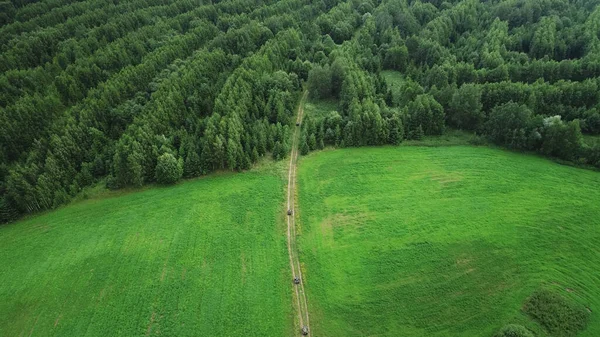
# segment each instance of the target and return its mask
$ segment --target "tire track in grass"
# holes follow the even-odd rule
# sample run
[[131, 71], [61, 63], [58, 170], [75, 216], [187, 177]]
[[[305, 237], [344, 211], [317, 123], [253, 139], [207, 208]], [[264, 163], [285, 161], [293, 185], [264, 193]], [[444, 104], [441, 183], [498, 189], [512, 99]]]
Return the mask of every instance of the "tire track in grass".
[[303, 108], [308, 92], [307, 90], [303, 94], [299, 104], [295, 127], [292, 140], [292, 144], [288, 174], [287, 201], [287, 244], [289, 257], [293, 280], [299, 279], [299, 283], [294, 285], [297, 309], [301, 335], [310, 334], [310, 326], [307, 300], [304, 287], [304, 280], [301, 269], [298, 254], [296, 242], [295, 219], [295, 205], [294, 200], [295, 192], [296, 170], [298, 151], [298, 142], [300, 130], [299, 126], [302, 120], [304, 110]]

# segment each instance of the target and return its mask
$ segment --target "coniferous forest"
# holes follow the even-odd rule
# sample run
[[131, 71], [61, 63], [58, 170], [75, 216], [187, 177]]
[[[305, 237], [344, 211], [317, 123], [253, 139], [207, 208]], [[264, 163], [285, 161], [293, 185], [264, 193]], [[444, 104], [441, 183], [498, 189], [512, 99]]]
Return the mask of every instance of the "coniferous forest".
[[[353, 1], [247, 0], [202, 1], [198, 0], [86, 0], [0, 1], [0, 222], [63, 205], [88, 186], [101, 183], [112, 189], [141, 186], [150, 183], [171, 183], [221, 170], [246, 170], [265, 155], [279, 161], [289, 153], [296, 106], [305, 89], [312, 99], [327, 99], [337, 103], [337, 111], [321, 116], [308, 116], [301, 125], [300, 150], [302, 154], [326, 147], [353, 147], [399, 143], [458, 129], [478, 135], [480, 140], [515, 150], [536, 153], [576, 165], [600, 168], [600, 1], [534, 0], [481, 1], [357, 0]], [[388, 87], [381, 72], [394, 69], [402, 78], [397, 89]]]

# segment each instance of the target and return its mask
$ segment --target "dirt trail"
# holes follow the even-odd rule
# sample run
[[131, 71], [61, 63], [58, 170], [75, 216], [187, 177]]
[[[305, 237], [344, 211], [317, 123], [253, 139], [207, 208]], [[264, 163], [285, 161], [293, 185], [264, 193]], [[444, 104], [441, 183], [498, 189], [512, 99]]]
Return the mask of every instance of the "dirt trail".
[[[310, 334], [310, 327], [307, 300], [304, 287], [305, 280], [302, 275], [296, 243], [295, 218], [296, 214], [294, 201], [295, 199], [296, 177], [296, 166], [298, 154], [298, 145], [300, 133], [300, 126], [294, 126], [294, 130], [290, 158], [288, 177], [287, 198], [287, 207], [286, 211], [291, 210], [292, 214], [287, 216], [287, 244], [291, 270], [292, 270], [292, 281], [297, 277], [301, 280], [299, 284], [294, 284], [295, 296], [300, 328], [306, 327]], [[296, 124], [301, 123], [304, 110], [304, 103], [307, 97], [308, 91], [304, 91], [298, 109]]]

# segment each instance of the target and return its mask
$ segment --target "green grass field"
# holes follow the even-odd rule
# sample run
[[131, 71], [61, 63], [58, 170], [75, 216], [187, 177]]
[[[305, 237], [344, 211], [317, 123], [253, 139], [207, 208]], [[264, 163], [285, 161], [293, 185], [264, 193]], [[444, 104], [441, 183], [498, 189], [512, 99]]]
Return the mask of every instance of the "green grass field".
[[0, 336], [243, 336], [291, 336], [294, 318], [284, 224], [284, 180], [279, 172], [281, 164], [269, 164], [271, 168], [240, 174], [223, 174], [186, 182], [167, 188], [153, 188], [137, 193], [80, 202], [53, 212], [0, 227]]
[[[422, 142], [433, 147], [412, 146], [327, 150], [302, 157], [298, 171], [300, 244], [313, 336], [490, 336], [507, 323], [523, 324], [539, 336], [547, 336], [540, 326], [520, 312], [527, 298], [538, 289], [549, 289], [592, 310], [589, 327], [578, 336], [591, 337], [600, 335], [600, 295], [600, 173], [556, 164], [543, 158], [483, 147], [435, 145], [460, 144], [467, 138], [456, 131], [446, 138]], [[285, 235], [283, 163], [267, 163], [248, 173], [215, 175], [169, 187], [154, 187], [133, 193], [120, 192], [82, 201], [55, 211], [0, 227], [0, 336], [239, 336], [292, 336], [295, 332]]]
[[299, 248], [305, 271], [312, 330], [315, 336], [491, 336], [505, 324], [515, 323], [524, 325], [541, 336], [546, 335], [537, 324], [520, 312], [524, 302], [537, 289], [546, 288], [588, 307], [592, 312], [588, 328], [578, 336], [600, 336], [600, 272], [600, 173], [560, 165], [542, 158], [482, 147], [402, 147], [347, 149], [314, 153], [302, 158], [299, 164]]

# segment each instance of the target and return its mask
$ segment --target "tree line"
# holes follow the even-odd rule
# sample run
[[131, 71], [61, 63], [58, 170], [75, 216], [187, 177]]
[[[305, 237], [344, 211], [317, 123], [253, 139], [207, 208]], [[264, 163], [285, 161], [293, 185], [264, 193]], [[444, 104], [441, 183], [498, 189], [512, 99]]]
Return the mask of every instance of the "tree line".
[[[536, 152], [580, 164], [600, 166], [600, 109], [598, 88], [600, 84], [600, 1], [574, 2], [563, 0], [514, 0], [499, 2], [481, 2], [473, 0], [323, 0], [191, 1], [137, 0], [125, 3], [108, 0], [49, 0], [42, 2], [13, 1], [0, 3], [0, 65], [0, 221], [8, 221], [22, 214], [59, 207], [88, 186], [101, 182], [112, 188], [174, 182], [220, 170], [245, 170], [265, 155], [280, 160], [289, 152], [294, 110], [304, 86], [312, 98], [337, 101], [337, 110], [323, 116], [307, 116], [301, 128], [300, 153], [331, 146], [342, 147], [393, 144], [446, 132], [449, 128], [466, 130], [513, 149]], [[395, 71], [401, 79], [392, 87], [382, 75], [384, 70]]]
[[[448, 127], [475, 132], [498, 144], [515, 149], [538, 152], [572, 162], [600, 167], [600, 141], [583, 141], [583, 134], [600, 135], [600, 106], [597, 44], [600, 31], [600, 8], [564, 2], [524, 1], [528, 20], [517, 24], [503, 18], [508, 8], [501, 4], [486, 4], [473, 1], [460, 1], [452, 3], [384, 1], [372, 11], [372, 15], [363, 15], [360, 27], [340, 45], [326, 35], [316, 41], [312, 59], [313, 67], [309, 72], [307, 84], [312, 97], [333, 99], [338, 102], [338, 110], [328, 115], [309, 118], [303, 126], [301, 141], [301, 153], [327, 146], [356, 146], [400, 143], [403, 139], [419, 139], [424, 136], [442, 134]], [[384, 69], [401, 72], [403, 79], [397, 90], [389, 89], [381, 74]], [[360, 4], [351, 9], [360, 16]]]
[[[22, 214], [57, 207], [79, 193], [82, 188], [103, 179], [111, 189], [154, 182], [166, 183], [223, 169], [239, 170], [248, 168], [262, 156], [268, 155], [280, 160], [288, 153], [291, 117], [301, 90], [300, 73], [308, 74], [303, 57], [304, 42], [298, 26], [318, 13], [310, 2], [296, 0], [260, 2], [256, 7], [237, 0], [190, 8], [185, 5], [162, 20], [121, 34], [113, 41], [66, 60], [62, 67], [60, 53], [45, 64], [42, 72], [33, 67], [21, 70], [52, 78], [48, 88], [34, 84], [30, 93], [15, 92], [24, 96], [8, 100], [0, 115], [0, 125], [2, 129], [0, 177], [0, 212], [3, 222]], [[262, 22], [283, 12], [288, 13], [290, 27], [280, 27], [275, 34]], [[87, 44], [90, 40], [84, 38], [73, 40], [78, 44]], [[47, 67], [54, 70], [51, 76], [46, 71]], [[157, 36], [149, 37], [155, 31]]]

